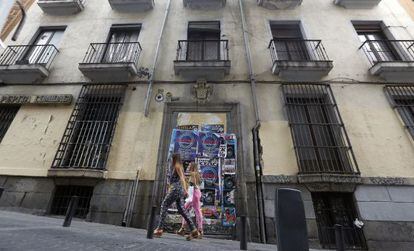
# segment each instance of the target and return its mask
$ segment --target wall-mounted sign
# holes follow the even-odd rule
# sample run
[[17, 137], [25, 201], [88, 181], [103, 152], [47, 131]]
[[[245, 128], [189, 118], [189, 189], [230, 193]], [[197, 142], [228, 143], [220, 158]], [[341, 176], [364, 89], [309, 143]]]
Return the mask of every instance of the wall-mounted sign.
[[53, 104], [68, 105], [72, 104], [73, 96], [69, 94], [59, 94], [57, 95], [0, 95], [0, 104], [35, 104], [42, 105]]

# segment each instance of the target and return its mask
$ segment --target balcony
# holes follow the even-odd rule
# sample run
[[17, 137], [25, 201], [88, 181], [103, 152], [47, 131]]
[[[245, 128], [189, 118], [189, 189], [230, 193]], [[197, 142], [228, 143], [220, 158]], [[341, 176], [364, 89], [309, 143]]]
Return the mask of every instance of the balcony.
[[293, 9], [300, 5], [302, 2], [302, 0], [257, 0], [258, 5], [271, 10], [282, 9], [282, 10], [289, 9]]
[[52, 62], [59, 50], [53, 45], [15, 45], [13, 46], [8, 46], [0, 56], [0, 82], [7, 83], [37, 83], [49, 76], [49, 70]]
[[82, 63], [79, 64], [79, 69], [85, 76], [93, 81], [100, 81], [104, 82], [115, 81], [129, 81], [132, 77], [137, 75], [137, 63], [142, 49], [139, 42], [122, 42], [120, 43], [92, 43], [89, 47]]
[[333, 67], [333, 63], [329, 59], [325, 50], [320, 40], [289, 39], [272, 39], [269, 44], [268, 48], [270, 49], [271, 58], [273, 63], [272, 68], [273, 74], [277, 75], [281, 78], [291, 81], [311, 81], [318, 80], [329, 73]]
[[39, 0], [38, 2], [38, 6], [46, 13], [52, 15], [72, 15], [81, 12], [84, 8], [84, 0]]
[[154, 8], [154, 0], [109, 0], [109, 1], [111, 8], [117, 11], [124, 12], [143, 12]]
[[230, 72], [231, 63], [229, 57], [228, 40], [178, 40], [177, 58], [174, 62], [174, 66], [175, 74], [187, 79], [196, 80], [200, 79], [213, 80], [221, 79]]
[[350, 9], [370, 9], [378, 5], [381, 1], [382, 0], [334, 0], [334, 3], [345, 8]]
[[226, 0], [183, 0], [184, 7], [200, 10], [214, 10], [222, 8], [226, 5]]
[[408, 81], [411, 82], [414, 78], [414, 40], [366, 40], [360, 47], [364, 52], [372, 66], [369, 70], [372, 75], [383, 77], [386, 81], [397, 82], [404, 82]]

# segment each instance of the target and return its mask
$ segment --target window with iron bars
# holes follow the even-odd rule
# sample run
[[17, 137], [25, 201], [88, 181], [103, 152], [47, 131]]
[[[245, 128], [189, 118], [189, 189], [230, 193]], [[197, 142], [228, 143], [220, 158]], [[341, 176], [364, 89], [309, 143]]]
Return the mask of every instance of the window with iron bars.
[[318, 174], [322, 173], [335, 174], [359, 174], [359, 172], [344, 125], [341, 118], [331, 89], [329, 85], [321, 84], [282, 84], [282, 91], [286, 108], [294, 145], [299, 167], [299, 174]]
[[389, 99], [392, 106], [399, 114], [407, 129], [413, 138], [414, 140], [414, 86], [404, 85], [394, 85], [392, 86], [386, 86], [385, 91]]
[[65, 168], [96, 169], [103, 170], [105, 169], [120, 109], [122, 105], [126, 89], [126, 85], [121, 85], [88, 85], [83, 87], [69, 121], [52, 165], [52, 168]]
[[362, 229], [355, 226], [354, 221], [358, 218], [356, 209], [354, 203], [352, 193], [319, 192], [320, 193], [312, 193], [312, 197], [318, 229], [319, 240], [323, 248], [336, 249], [335, 238], [335, 224], [339, 224], [343, 226], [343, 235], [346, 249], [366, 249], [366, 241]]
[[5, 106], [0, 106], [0, 142], [2, 141], [10, 126], [12, 122], [20, 107], [21, 106], [3, 105]]
[[51, 214], [56, 215], [65, 215], [72, 197], [77, 195], [79, 198], [77, 207], [75, 211], [75, 217], [80, 218], [85, 218], [89, 211], [90, 201], [93, 194], [93, 187], [89, 186], [56, 186], [51, 208]]

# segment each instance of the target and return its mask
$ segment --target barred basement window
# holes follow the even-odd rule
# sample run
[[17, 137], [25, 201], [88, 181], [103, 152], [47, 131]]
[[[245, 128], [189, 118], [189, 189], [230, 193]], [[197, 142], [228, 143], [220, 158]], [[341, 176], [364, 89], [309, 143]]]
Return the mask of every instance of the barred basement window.
[[122, 105], [126, 89], [126, 85], [116, 85], [88, 85], [83, 87], [60, 144], [51, 168], [69, 168], [92, 169], [105, 169], [120, 109]]
[[20, 107], [21, 106], [17, 106], [5, 105], [4, 106], [0, 106], [0, 142], [1, 142], [9, 128], [12, 122]]
[[385, 91], [389, 99], [392, 106], [400, 115], [407, 129], [410, 133], [414, 140], [414, 86], [402, 85], [397, 86], [393, 85], [394, 86], [386, 86]]
[[51, 214], [56, 215], [65, 215], [70, 202], [72, 196], [78, 196], [79, 198], [78, 202], [78, 206], [75, 212], [75, 217], [81, 218], [85, 218], [88, 214], [90, 203], [91, 198], [93, 194], [93, 187], [87, 186], [56, 186], [55, 193], [52, 204], [51, 210]]
[[320, 242], [323, 248], [335, 249], [335, 224], [339, 224], [343, 226], [343, 232], [346, 249], [366, 249], [366, 241], [362, 230], [354, 225], [354, 221], [358, 218], [353, 199], [352, 193], [340, 193], [323, 192], [319, 193], [312, 193], [312, 197], [318, 229], [318, 231]]
[[298, 162], [300, 174], [316, 174], [320, 173], [339, 174], [358, 174], [359, 172], [352, 149], [331, 90], [329, 85], [321, 84], [282, 84], [282, 90], [295, 150]]

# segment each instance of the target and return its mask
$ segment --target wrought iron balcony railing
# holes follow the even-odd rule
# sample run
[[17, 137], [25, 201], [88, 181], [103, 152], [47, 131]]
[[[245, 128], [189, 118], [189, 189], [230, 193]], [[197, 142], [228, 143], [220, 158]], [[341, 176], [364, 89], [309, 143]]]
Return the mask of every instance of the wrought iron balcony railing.
[[135, 64], [137, 63], [142, 50], [141, 46], [139, 42], [120, 42], [118, 43], [91, 43], [82, 62], [84, 64], [120, 64], [124, 63], [128, 64], [131, 63]]
[[322, 43], [321, 40], [292, 39], [279, 39], [274, 38], [270, 42], [268, 47], [270, 50], [272, 62], [281, 61], [299, 61], [303, 62], [322, 61], [330, 61], [330, 60]]
[[59, 51], [54, 45], [50, 44], [46, 45], [18, 45], [8, 46], [5, 50], [0, 56], [0, 66], [23, 65], [42, 65], [48, 69], [56, 55]]
[[228, 40], [178, 40], [177, 56], [176, 61], [188, 61], [192, 62], [213, 61], [229, 61], [229, 55]]
[[414, 62], [414, 40], [367, 40], [358, 48], [363, 50], [372, 66], [373, 65], [383, 62]]

